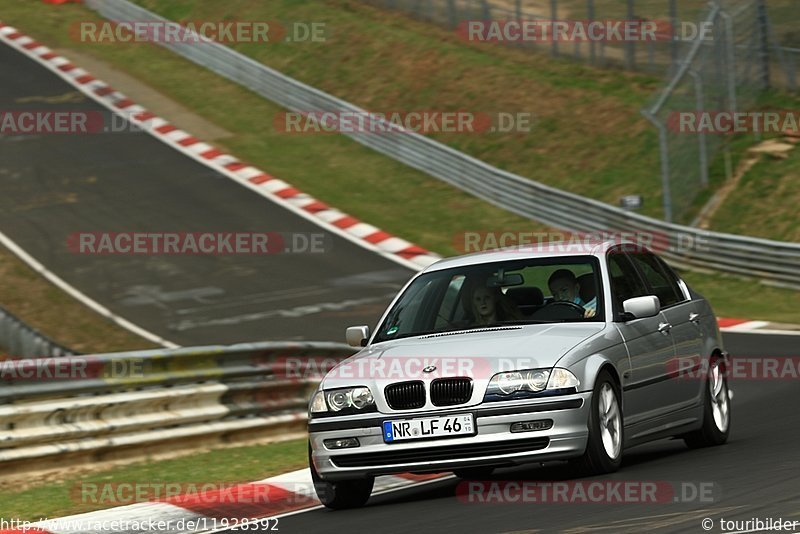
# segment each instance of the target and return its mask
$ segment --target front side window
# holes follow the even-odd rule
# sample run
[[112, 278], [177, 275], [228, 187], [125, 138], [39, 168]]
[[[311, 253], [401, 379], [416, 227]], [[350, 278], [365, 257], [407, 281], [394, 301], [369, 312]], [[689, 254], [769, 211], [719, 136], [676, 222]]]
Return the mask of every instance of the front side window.
[[629, 255], [647, 281], [655, 295], [659, 298], [660, 302], [662, 308], [668, 307], [684, 300], [684, 296], [673, 276], [665, 270], [664, 266], [654, 254], [646, 252], [637, 252]]
[[650, 294], [649, 290], [626, 254], [619, 250], [611, 250], [607, 256], [609, 269], [609, 273], [613, 303], [616, 313], [622, 313], [624, 301], [631, 298], [645, 296]]
[[565, 258], [538, 258], [467, 266], [426, 273], [415, 279], [392, 308], [378, 329], [374, 342], [449, 331], [507, 325], [561, 322], [604, 321], [604, 313], [598, 260], [590, 255]]

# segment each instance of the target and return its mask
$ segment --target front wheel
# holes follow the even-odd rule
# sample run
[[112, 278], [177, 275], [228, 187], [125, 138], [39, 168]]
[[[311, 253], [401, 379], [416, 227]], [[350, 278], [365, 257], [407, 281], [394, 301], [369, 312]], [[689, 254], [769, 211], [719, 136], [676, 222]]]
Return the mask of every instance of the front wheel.
[[333, 482], [322, 479], [316, 470], [312, 460], [310, 442], [308, 448], [308, 459], [313, 482], [316, 494], [323, 505], [331, 509], [344, 509], [361, 507], [369, 500], [374, 483], [374, 477], [349, 480], [341, 480]]
[[623, 422], [619, 387], [607, 371], [602, 371], [597, 377], [593, 391], [588, 424], [589, 430], [587, 445], [584, 455], [571, 463], [583, 475], [593, 475], [615, 472], [621, 464], [623, 440]]
[[725, 360], [715, 354], [709, 361], [709, 369], [703, 396], [704, 400], [703, 421], [701, 428], [684, 436], [684, 440], [688, 447], [696, 448], [720, 445], [727, 441], [730, 431], [731, 412], [730, 407], [730, 397], [727, 384]]

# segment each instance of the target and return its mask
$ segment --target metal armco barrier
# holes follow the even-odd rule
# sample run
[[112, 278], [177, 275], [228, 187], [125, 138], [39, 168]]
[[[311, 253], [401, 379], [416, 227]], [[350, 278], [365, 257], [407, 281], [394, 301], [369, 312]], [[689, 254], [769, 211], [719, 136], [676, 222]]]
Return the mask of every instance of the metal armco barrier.
[[323, 373], [355, 351], [347, 345], [322, 342], [295, 343], [285, 342], [264, 342], [224, 346], [138, 351], [96, 355], [0, 361], [0, 473], [5, 467], [32, 466], [47, 460], [57, 460], [83, 453], [98, 455], [111, 450], [149, 446], [180, 440], [193, 440], [213, 435], [250, 434], [305, 429], [307, 403]]
[[24, 357], [58, 357], [76, 354], [75, 352], [55, 342], [23, 322], [5, 309], [0, 305], [0, 354], [5, 353], [15, 356]]
[[[770, 283], [800, 287], [800, 244], [782, 242], [708, 231], [664, 222], [545, 185], [499, 169], [416, 133], [380, 134], [357, 132], [344, 134], [360, 143], [405, 164], [429, 174], [504, 209], [561, 229], [573, 231], [618, 231], [637, 232], [666, 237], [669, 245], [659, 252], [678, 266], [703, 268], [756, 277]], [[162, 46], [241, 85], [290, 110], [297, 111], [366, 112], [358, 107], [282, 74], [227, 47], [214, 42], [192, 43], [160, 42]], [[112, 21], [170, 21], [126, 0], [87, 0], [86, 4]], [[390, 131], [394, 128], [387, 124], [386, 129]]]

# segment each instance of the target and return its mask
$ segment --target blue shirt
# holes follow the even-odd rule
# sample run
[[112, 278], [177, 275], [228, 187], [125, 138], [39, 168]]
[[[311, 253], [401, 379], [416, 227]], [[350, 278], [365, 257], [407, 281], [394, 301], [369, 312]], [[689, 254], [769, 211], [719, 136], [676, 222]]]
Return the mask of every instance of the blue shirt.
[[581, 306], [585, 309], [591, 309], [596, 311], [597, 305], [597, 297], [593, 298], [588, 302], [584, 303], [580, 297], [581, 296], [576, 296], [573, 302]]

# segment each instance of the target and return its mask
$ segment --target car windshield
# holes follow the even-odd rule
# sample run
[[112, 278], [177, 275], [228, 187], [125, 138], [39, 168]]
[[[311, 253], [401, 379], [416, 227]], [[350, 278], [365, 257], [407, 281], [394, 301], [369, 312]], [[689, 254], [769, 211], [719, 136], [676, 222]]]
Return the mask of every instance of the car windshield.
[[567, 258], [539, 258], [464, 266], [425, 273], [414, 280], [394, 305], [379, 328], [374, 342], [450, 331], [523, 324], [563, 322], [604, 321], [602, 293], [597, 259], [591, 256], [576, 256]]

